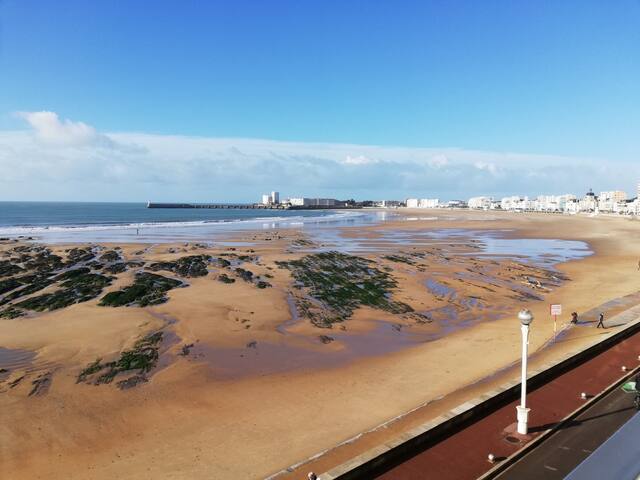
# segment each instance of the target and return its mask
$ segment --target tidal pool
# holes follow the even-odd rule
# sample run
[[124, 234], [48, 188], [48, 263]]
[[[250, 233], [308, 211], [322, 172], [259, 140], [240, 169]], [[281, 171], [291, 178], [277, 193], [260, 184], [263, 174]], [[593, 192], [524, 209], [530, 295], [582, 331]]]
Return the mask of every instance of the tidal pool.
[[336, 250], [340, 252], [353, 254], [397, 251], [402, 249], [438, 246], [452, 250], [451, 254], [492, 256], [498, 258], [513, 258], [548, 266], [589, 256], [593, 254], [586, 242], [560, 239], [510, 238], [511, 230], [493, 230], [489, 231], [460, 229], [406, 230], [385, 230], [377, 231], [370, 235], [364, 235], [354, 230], [319, 228], [307, 230], [310, 238], [320, 246], [303, 250], [311, 252]]

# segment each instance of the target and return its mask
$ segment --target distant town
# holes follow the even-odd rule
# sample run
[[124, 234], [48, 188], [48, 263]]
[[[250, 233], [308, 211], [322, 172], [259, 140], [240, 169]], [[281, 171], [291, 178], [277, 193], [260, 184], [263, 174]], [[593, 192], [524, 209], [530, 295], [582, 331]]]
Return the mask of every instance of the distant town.
[[463, 200], [440, 201], [436, 198], [408, 198], [404, 200], [371, 200], [361, 201], [324, 198], [292, 197], [280, 200], [279, 192], [275, 191], [262, 195], [261, 201], [258, 205], [268, 208], [303, 209], [369, 208], [420, 208], [424, 209], [445, 208], [465, 208], [479, 210], [497, 210], [527, 212], [565, 213], [569, 214], [586, 213], [598, 214], [603, 213], [626, 215], [640, 215], [640, 182], [635, 197], [629, 197], [626, 192], [619, 190], [600, 192], [597, 196], [591, 188], [587, 193], [580, 197], [574, 194], [550, 195], [540, 195], [534, 198], [526, 196], [509, 196], [497, 199], [491, 196], [479, 196]]

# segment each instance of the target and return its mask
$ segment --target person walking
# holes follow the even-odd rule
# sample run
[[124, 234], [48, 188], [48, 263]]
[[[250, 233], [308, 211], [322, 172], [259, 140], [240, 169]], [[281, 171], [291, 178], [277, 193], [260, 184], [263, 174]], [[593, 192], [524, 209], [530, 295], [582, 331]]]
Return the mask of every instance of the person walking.
[[571, 323], [576, 324], [578, 323], [578, 316], [577, 312], [572, 312], [571, 315]]
[[606, 328], [603, 323], [604, 319], [604, 313], [601, 312], [599, 315], [599, 318], [596, 329], [601, 327], [604, 329]]

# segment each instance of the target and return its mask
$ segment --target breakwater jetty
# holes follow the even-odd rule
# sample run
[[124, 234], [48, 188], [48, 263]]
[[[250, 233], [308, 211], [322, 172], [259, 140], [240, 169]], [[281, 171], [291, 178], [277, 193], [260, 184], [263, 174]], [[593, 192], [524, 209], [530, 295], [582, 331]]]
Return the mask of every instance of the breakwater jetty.
[[211, 204], [189, 203], [165, 203], [147, 202], [147, 208], [178, 209], [253, 209], [286, 210], [292, 208], [285, 205], [244, 204]]
[[347, 209], [354, 209], [361, 208], [360, 206], [346, 205], [303, 205], [275, 204], [211, 204], [189, 203], [165, 203], [147, 202], [147, 208], [164, 209], [252, 209], [275, 210], [324, 210]]

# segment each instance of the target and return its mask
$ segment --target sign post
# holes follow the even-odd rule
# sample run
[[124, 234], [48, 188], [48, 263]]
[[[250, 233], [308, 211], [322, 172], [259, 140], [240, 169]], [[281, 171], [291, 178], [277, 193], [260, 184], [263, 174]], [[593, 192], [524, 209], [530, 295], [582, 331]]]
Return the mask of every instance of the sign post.
[[554, 344], [556, 340], [557, 328], [557, 316], [562, 314], [562, 305], [560, 304], [551, 304], [550, 307], [550, 313], [552, 317], [553, 315], [554, 321]]

